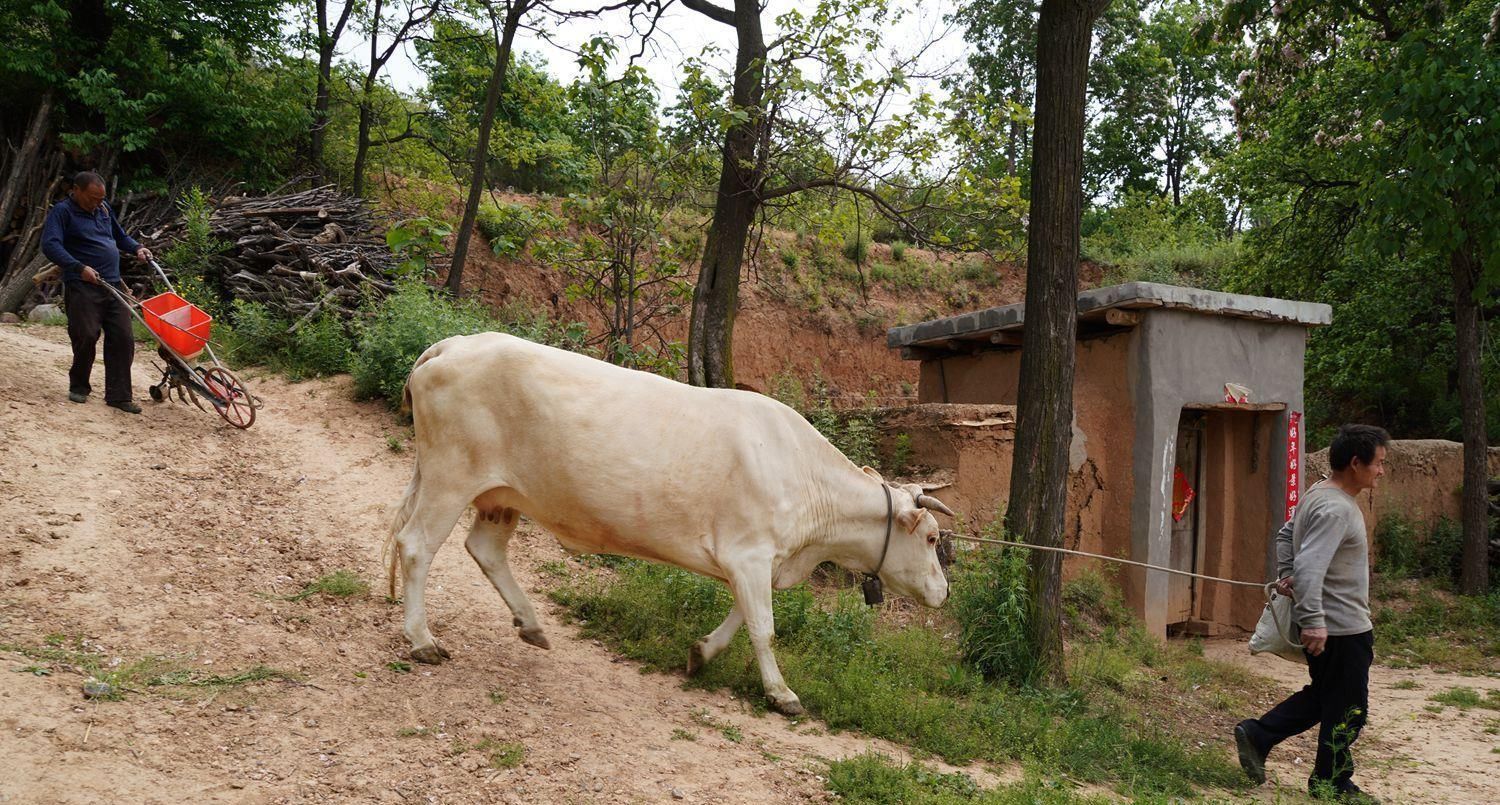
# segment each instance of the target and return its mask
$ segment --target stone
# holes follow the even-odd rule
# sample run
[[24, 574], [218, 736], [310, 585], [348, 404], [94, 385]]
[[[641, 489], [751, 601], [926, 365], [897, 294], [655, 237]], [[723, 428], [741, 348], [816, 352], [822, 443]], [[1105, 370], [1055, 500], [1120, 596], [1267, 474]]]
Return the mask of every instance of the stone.
[[686, 794], [680, 789], [676, 788], [672, 788], [670, 793], [674, 799], [682, 800], [686, 798]]
[[16, 314], [9, 312], [0, 313], [0, 323], [9, 324], [19, 323], [20, 319]]
[[62, 322], [66, 320], [66, 316], [57, 304], [42, 304], [36, 306], [28, 313], [27, 318], [29, 322], [49, 324]]
[[106, 697], [113, 695], [115, 691], [112, 685], [92, 677], [90, 677], [84, 681], [82, 688], [85, 697], [92, 699]]

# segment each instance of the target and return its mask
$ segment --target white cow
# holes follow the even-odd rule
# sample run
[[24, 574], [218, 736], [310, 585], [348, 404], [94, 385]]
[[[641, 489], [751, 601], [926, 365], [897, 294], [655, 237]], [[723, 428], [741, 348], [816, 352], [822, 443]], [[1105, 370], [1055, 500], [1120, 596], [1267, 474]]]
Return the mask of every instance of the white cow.
[[945, 602], [949, 588], [936, 553], [939, 526], [928, 508], [952, 514], [915, 485], [888, 486], [873, 469], [856, 467], [794, 410], [754, 392], [694, 387], [503, 334], [490, 333], [450, 338], [430, 347], [415, 364], [405, 391], [415, 422], [417, 468], [397, 511], [389, 541], [392, 596], [398, 561], [404, 580], [405, 632], [418, 662], [438, 663], [451, 655], [433, 639], [425, 614], [424, 587], [432, 558], [468, 505], [478, 510], [465, 546], [504, 599], [524, 642], [548, 648], [535, 611], [508, 567], [507, 545], [521, 513], [550, 530], [565, 548], [575, 552], [623, 554], [678, 566], [725, 582], [736, 604], [722, 624], [694, 646], [687, 668], [691, 674], [724, 648], [741, 625], [747, 625], [769, 699], [782, 713], [800, 713], [800, 701], [784, 682], [772, 652], [772, 588], [785, 589], [803, 581], [820, 562], [831, 561], [858, 573], [875, 573], [893, 590], [934, 608]]

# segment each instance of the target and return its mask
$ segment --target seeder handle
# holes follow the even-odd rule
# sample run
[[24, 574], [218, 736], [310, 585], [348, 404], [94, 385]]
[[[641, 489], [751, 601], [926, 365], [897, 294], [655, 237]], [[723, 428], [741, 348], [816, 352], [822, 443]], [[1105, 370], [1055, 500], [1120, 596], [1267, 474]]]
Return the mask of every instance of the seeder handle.
[[148, 261], [171, 293], [177, 293], [174, 287], [166, 275], [164, 270], [154, 258]]

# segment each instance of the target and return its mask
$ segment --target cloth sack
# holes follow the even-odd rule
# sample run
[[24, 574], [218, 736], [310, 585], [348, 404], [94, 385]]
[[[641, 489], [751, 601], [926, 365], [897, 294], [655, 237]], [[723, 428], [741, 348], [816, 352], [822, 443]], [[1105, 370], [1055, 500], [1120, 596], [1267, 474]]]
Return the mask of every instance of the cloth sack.
[[1292, 598], [1280, 595], [1273, 590], [1268, 590], [1268, 600], [1249, 643], [1250, 654], [1270, 653], [1287, 660], [1303, 664], [1308, 662], [1300, 641], [1300, 631], [1292, 619]]

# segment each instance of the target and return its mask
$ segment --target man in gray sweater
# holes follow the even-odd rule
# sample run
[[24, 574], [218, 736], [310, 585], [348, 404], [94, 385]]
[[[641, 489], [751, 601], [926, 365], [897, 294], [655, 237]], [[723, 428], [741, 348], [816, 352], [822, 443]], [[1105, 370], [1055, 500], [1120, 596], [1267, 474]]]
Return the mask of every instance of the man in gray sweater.
[[1332, 796], [1347, 802], [1373, 802], [1352, 782], [1353, 764], [1350, 748], [1367, 719], [1369, 669], [1373, 660], [1373, 632], [1369, 602], [1369, 552], [1364, 519], [1354, 496], [1373, 487], [1383, 474], [1388, 434], [1381, 428], [1363, 425], [1344, 425], [1333, 440], [1328, 455], [1333, 477], [1314, 485], [1303, 496], [1292, 517], [1277, 534], [1278, 590], [1294, 597], [1293, 615], [1308, 662], [1310, 683], [1258, 719], [1243, 720], [1233, 729], [1241, 765], [1252, 781], [1263, 783], [1265, 757], [1277, 743], [1319, 725], [1318, 749], [1308, 788], [1316, 796]]

